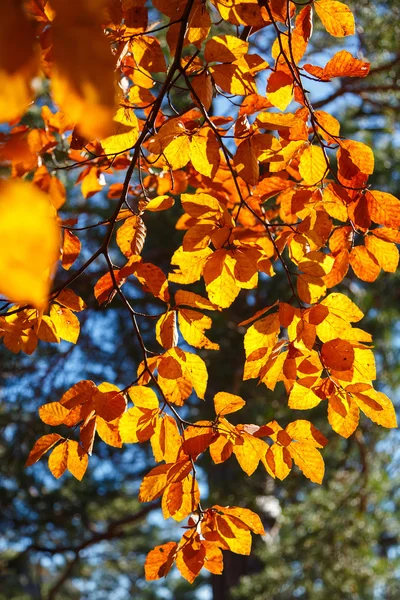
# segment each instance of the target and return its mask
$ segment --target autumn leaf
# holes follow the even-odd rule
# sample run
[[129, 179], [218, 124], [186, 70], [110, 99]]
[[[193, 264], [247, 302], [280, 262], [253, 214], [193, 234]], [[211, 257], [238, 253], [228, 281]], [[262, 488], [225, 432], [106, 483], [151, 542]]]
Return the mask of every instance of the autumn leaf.
[[304, 180], [307, 185], [314, 185], [320, 182], [324, 177], [328, 168], [328, 163], [323, 151], [320, 146], [309, 146], [302, 152], [299, 165], [299, 171]]
[[230, 414], [239, 410], [245, 405], [245, 401], [241, 397], [231, 394], [223, 392], [218, 392], [214, 397], [214, 403], [215, 411], [218, 416], [223, 416], [227, 414]]
[[34, 464], [49, 450], [58, 442], [64, 438], [58, 434], [49, 434], [43, 436], [36, 442], [29, 455], [25, 464], [25, 466], [30, 466]]
[[314, 4], [317, 13], [328, 32], [335, 37], [342, 37], [354, 34], [355, 30], [354, 17], [349, 7], [342, 3], [336, 0], [317, 0]]
[[19, 303], [30, 303], [39, 308], [45, 307], [50, 287], [53, 268], [58, 256], [60, 239], [59, 234], [59, 228], [56, 222], [54, 212], [48, 197], [35, 186], [27, 182], [14, 181], [0, 183], [0, 292]]
[[173, 564], [178, 546], [177, 542], [169, 542], [167, 543], [156, 547], [147, 554], [145, 565], [145, 576], [147, 581], [156, 580], [167, 575]]
[[114, 123], [111, 135], [101, 140], [101, 144], [106, 154], [110, 154], [122, 152], [133, 147], [139, 136], [139, 127], [137, 118], [133, 111], [120, 107], [113, 119]]
[[64, 235], [62, 251], [62, 265], [65, 270], [69, 270], [79, 256], [81, 248], [81, 243], [78, 237], [76, 236], [70, 231], [66, 229], [64, 232]]
[[[367, 106], [376, 88], [373, 78], [390, 63], [372, 69], [370, 84], [352, 83], [370, 74], [370, 63], [344, 43], [320, 66], [311, 63], [327, 35], [345, 37], [356, 33], [354, 17], [347, 5], [335, 0], [299, 3], [280, 0], [201, 0], [123, 0], [4, 0], [0, 30], [0, 119], [6, 123], [0, 134], [0, 294], [0, 339], [17, 363], [19, 353], [27, 353], [31, 370], [40, 366], [42, 389], [50, 394], [59, 367], [97, 362], [85, 352], [85, 335], [108, 360], [91, 371], [120, 374], [123, 390], [111, 382], [78, 381], [57, 399], [40, 400], [41, 388], [37, 388], [41, 434], [25, 461], [32, 466], [47, 453], [49, 470], [57, 480], [67, 471], [81, 482], [92, 454], [97, 454], [95, 479], [102, 468], [102, 443], [116, 449], [138, 443], [155, 462], [140, 482], [139, 502], [160, 501], [163, 518], [184, 521], [181, 540], [164, 543], [148, 553], [144, 569], [149, 582], [168, 575], [174, 563], [182, 577], [192, 584], [204, 568], [215, 575], [223, 573], [223, 552], [250, 555], [253, 534], [265, 535], [261, 518], [244, 506], [207, 506], [200, 483], [203, 454], [217, 466], [231, 459], [239, 464], [237, 488], [261, 466], [268, 477], [284, 481], [296, 468], [313, 483], [322, 484], [326, 457], [332, 466], [337, 443], [324, 453], [328, 440], [314, 424], [326, 410], [332, 436], [351, 437], [364, 417], [385, 428], [397, 427], [394, 403], [373, 387], [381, 361], [374, 359], [372, 334], [358, 326], [364, 315], [357, 305], [357, 277], [368, 295], [368, 284], [397, 271], [399, 259], [400, 201], [386, 190], [371, 190], [368, 180], [375, 170], [374, 152], [355, 126], [353, 139], [347, 139], [338, 119], [331, 114], [329, 99], [358, 92]], [[306, 81], [327, 82], [342, 77], [337, 89], [317, 97]], [[257, 410], [252, 379], [264, 385], [266, 424]], [[282, 401], [288, 411], [308, 411], [309, 418], [277, 423]], [[218, 387], [219, 367], [231, 376], [231, 386]], [[378, 89], [384, 106], [391, 93], [390, 83]], [[318, 45], [313, 38], [314, 9], [318, 17]], [[236, 423], [238, 411], [253, 422]], [[244, 334], [244, 351], [236, 341]]]
[[61, 0], [54, 0], [53, 5], [57, 15], [52, 24], [54, 63], [52, 74], [52, 91], [58, 105], [70, 116], [71, 120], [79, 125], [80, 133], [88, 139], [101, 138], [112, 133], [113, 123], [112, 119], [115, 107], [114, 68], [115, 62], [106, 39], [101, 30], [101, 12], [106, 2], [102, 0], [95, 5], [89, 0], [84, 0], [80, 3], [74, 2], [66, 4]]
[[[36, 44], [33, 22], [28, 19], [23, 9], [22, 3], [11, 0], [5, 0], [2, 9], [2, 17], [0, 25], [0, 54], [2, 58], [0, 69], [1, 98], [0, 103], [0, 121], [5, 122], [10, 121], [19, 117], [24, 113], [33, 97], [32, 81], [39, 71], [39, 50]], [[19, 35], [15, 37], [15, 31], [19, 31]]]

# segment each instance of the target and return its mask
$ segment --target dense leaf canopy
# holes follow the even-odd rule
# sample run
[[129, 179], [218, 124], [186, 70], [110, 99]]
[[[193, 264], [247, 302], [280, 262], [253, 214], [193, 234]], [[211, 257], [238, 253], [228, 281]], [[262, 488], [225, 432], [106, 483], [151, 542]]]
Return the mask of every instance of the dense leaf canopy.
[[[342, 286], [347, 277], [363, 286], [376, 281], [381, 272], [396, 273], [399, 257], [400, 202], [384, 185], [374, 186], [374, 150], [355, 132], [352, 139], [341, 135], [340, 121], [327, 110], [333, 96], [349, 92], [352, 78], [366, 78], [371, 66], [364, 56], [351, 53], [345, 39], [321, 60], [313, 60], [313, 25], [321, 39], [346, 38], [356, 32], [351, 8], [335, 0], [318, 0], [301, 4], [286, 0], [231, 2], [113, 0], [69, 2], [58, 0], [5, 1], [1, 23], [0, 118], [7, 125], [1, 134], [0, 158], [8, 176], [0, 181], [0, 291], [3, 297], [0, 319], [0, 335], [8, 352], [33, 357], [50, 344], [49, 356], [69, 342], [67, 353], [81, 342], [80, 328], [93, 306], [110, 313], [117, 304], [124, 328], [135, 341], [134, 357], [124, 372], [124, 382], [100, 376], [73, 382], [38, 409], [44, 429], [25, 460], [28, 468], [49, 452], [48, 467], [57, 480], [67, 471], [81, 481], [101, 442], [114, 448], [150, 441], [155, 466], [142, 475], [138, 501], [149, 504], [161, 497], [163, 517], [185, 522], [182, 539], [161, 544], [149, 552], [144, 566], [147, 581], [166, 576], [174, 564], [191, 584], [203, 568], [216, 575], [223, 573], [223, 551], [250, 555], [252, 534], [265, 534], [263, 522], [247, 507], [202, 502], [197, 461], [207, 459], [216, 465], [235, 460], [248, 477], [261, 468], [272, 479], [285, 480], [295, 466], [312, 482], [322, 484], [330, 439], [314, 423], [312, 409], [325, 408], [331, 431], [345, 439], [358, 435], [361, 414], [384, 428], [396, 428], [395, 408], [386, 394], [373, 386], [377, 377], [371, 334], [358, 326], [365, 315]], [[240, 363], [239, 384], [223, 390], [213, 372], [213, 354], [229, 355], [223, 338], [228, 327], [244, 335], [236, 350]], [[239, 395], [240, 382], [252, 379], [274, 393], [284, 388], [288, 410], [279, 422], [280, 409], [246, 413], [256, 388], [247, 383], [249, 398]], [[325, 100], [319, 95], [320, 86], [329, 86]], [[204, 418], [195, 417], [205, 400]], [[243, 410], [246, 420], [233, 413]], [[333, 92], [332, 80], [341, 82]]]

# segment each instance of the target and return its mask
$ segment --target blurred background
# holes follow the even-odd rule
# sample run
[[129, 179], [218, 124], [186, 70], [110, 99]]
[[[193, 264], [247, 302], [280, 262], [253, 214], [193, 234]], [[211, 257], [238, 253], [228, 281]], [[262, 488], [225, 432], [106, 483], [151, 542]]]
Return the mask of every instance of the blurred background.
[[[38, 419], [37, 409], [43, 403], [59, 399], [65, 390], [81, 379], [112, 382], [123, 387], [131, 381], [140, 356], [117, 297], [108, 308], [99, 307], [93, 295], [93, 285], [106, 270], [100, 260], [72, 286], [89, 307], [80, 317], [82, 329], [78, 346], [40, 344], [34, 355], [13, 355], [1, 345], [0, 462], [0, 600], [124, 600], [128, 598], [178, 600], [397, 600], [400, 596], [400, 432], [384, 430], [364, 418], [356, 434], [346, 441], [330, 431], [324, 405], [294, 418], [308, 418], [330, 439], [324, 457], [327, 468], [323, 486], [314, 485], [295, 470], [284, 482], [274, 481], [261, 468], [249, 479], [232, 459], [215, 467], [206, 456], [200, 460], [200, 484], [206, 504], [243, 505], [259, 513], [266, 527], [265, 537], [254, 536], [252, 556], [245, 557], [224, 553], [225, 568], [222, 576], [201, 575], [190, 587], [175, 570], [162, 582], [145, 582], [143, 566], [146, 554], [153, 546], [181, 536], [180, 524], [165, 522], [157, 505], [141, 505], [136, 498], [142, 476], [154, 465], [148, 446], [128, 445], [118, 450], [97, 441], [85, 478], [80, 483], [67, 475], [57, 482], [48, 472], [46, 459], [26, 470], [23, 464], [36, 439], [51, 430]], [[311, 92], [315, 107], [330, 111], [341, 121], [341, 135], [367, 143], [374, 149], [376, 165], [372, 186], [400, 197], [400, 140], [397, 120], [400, 113], [400, 5], [398, 0], [383, 1], [361, 0], [349, 3], [356, 16], [357, 36], [338, 42], [316, 27], [307, 59], [322, 66], [333, 52], [344, 48], [371, 61], [371, 74], [366, 80], [340, 79], [335, 84], [313, 85]], [[262, 307], [287, 294], [285, 278], [278, 273], [274, 279], [262, 280], [256, 293], [242, 294], [227, 311], [214, 317], [211, 338], [221, 344], [221, 353], [201, 353], [210, 371], [208, 397], [221, 390], [242, 395], [248, 402], [239, 419], [261, 424], [274, 418], [284, 423], [294, 419], [280, 383], [274, 393], [252, 382], [242, 382], [243, 334], [236, 325]], [[354, 298], [366, 315], [361, 326], [373, 334], [379, 374], [378, 388], [388, 394], [399, 408], [400, 352], [399, 321], [400, 275], [381, 274], [373, 285], [353, 280], [350, 272], [339, 290]], [[171, 255], [183, 236], [173, 228], [180, 213], [178, 204], [171, 212], [148, 214], [144, 258], [161, 266], [166, 273]], [[79, 224], [93, 223], [107, 217], [111, 200], [100, 193], [85, 201], [74, 187], [76, 172], [61, 174], [70, 192], [65, 214], [80, 214]], [[79, 236], [86, 248], [82, 260], [97, 246], [103, 233], [94, 228]], [[212, 416], [209, 403], [188, 403], [187, 416], [194, 420]], [[138, 311], [159, 312], [131, 283], [130, 294]], [[218, 98], [215, 112], [233, 114], [238, 108]], [[249, 38], [251, 43], [268, 49], [268, 34]], [[40, 123], [40, 111], [33, 107], [24, 122]], [[152, 331], [143, 325], [149, 347], [156, 348]], [[229, 33], [229, 24], [220, 25], [218, 33]], [[48, 102], [44, 94], [36, 106]]]

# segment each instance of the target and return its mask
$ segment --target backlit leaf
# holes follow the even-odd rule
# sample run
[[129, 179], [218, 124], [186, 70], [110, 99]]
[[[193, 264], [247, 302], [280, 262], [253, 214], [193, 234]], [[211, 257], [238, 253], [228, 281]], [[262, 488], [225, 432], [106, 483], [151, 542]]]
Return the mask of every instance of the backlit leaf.
[[315, 9], [323, 24], [329, 33], [333, 36], [338, 37], [342, 37], [354, 34], [355, 30], [354, 18], [350, 8], [341, 2], [334, 0], [317, 0], [314, 4]]
[[223, 392], [218, 392], [214, 397], [214, 403], [215, 411], [218, 416], [223, 416], [235, 412], [239, 410], [246, 404], [244, 400], [240, 397], [229, 393]]
[[39, 308], [43, 307], [46, 303], [51, 281], [53, 267], [58, 257], [60, 239], [59, 234], [59, 228], [56, 222], [53, 209], [47, 195], [42, 192], [33, 184], [21, 181], [2, 181], [0, 185], [0, 292], [14, 301], [21, 303], [28, 302]]

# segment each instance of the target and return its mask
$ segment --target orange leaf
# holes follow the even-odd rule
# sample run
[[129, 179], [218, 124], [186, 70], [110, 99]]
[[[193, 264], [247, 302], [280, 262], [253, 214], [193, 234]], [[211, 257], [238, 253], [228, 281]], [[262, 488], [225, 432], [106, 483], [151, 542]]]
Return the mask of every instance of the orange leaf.
[[353, 365], [355, 356], [353, 347], [351, 345], [348, 341], [337, 338], [324, 343], [321, 350], [321, 354], [324, 364], [329, 368], [339, 371], [345, 371], [350, 369]]
[[387, 242], [373, 235], [365, 237], [365, 245], [368, 250], [374, 257], [382, 269], [387, 272], [396, 272], [399, 261], [399, 251], [395, 243]]
[[168, 303], [170, 297], [169, 295], [168, 284], [167, 280], [162, 270], [157, 266], [151, 263], [143, 263], [139, 262], [135, 265], [134, 272], [135, 275], [143, 286], [145, 291], [149, 291], [156, 297]]
[[323, 81], [329, 81], [335, 77], [365, 77], [368, 75], [370, 68], [370, 63], [358, 59], [352, 56], [348, 51], [342, 50], [334, 55], [323, 68], [308, 64], [304, 65], [304, 69], [311, 74]]
[[334, 37], [342, 37], [355, 34], [355, 26], [353, 14], [348, 6], [336, 0], [318, 0], [313, 4], [316, 11], [327, 31]]
[[363, 281], [372, 282], [376, 280], [380, 272], [380, 266], [375, 258], [368, 250], [365, 246], [358, 246], [353, 248], [350, 254], [350, 263], [357, 277]]
[[177, 542], [169, 542], [167, 543], [156, 547], [147, 554], [145, 565], [145, 576], [147, 581], [157, 580], [167, 575], [170, 570], [175, 559], [176, 553], [178, 546]]
[[273, 105], [282, 111], [284, 111], [293, 99], [293, 81], [292, 76], [283, 71], [274, 71], [270, 76], [268, 80], [266, 97]]
[[161, 316], [158, 320], [156, 324], [156, 338], [160, 345], [166, 349], [170, 349], [178, 344], [178, 333], [176, 321], [176, 311], [168, 311]]
[[105, 392], [98, 391], [93, 398], [95, 413], [104, 419], [104, 420], [109, 422], [112, 421], [123, 414], [126, 409], [126, 400], [124, 396], [116, 391]]
[[47, 424], [55, 426], [63, 423], [65, 419], [69, 414], [70, 411], [68, 410], [58, 402], [54, 402], [43, 405], [39, 409], [39, 415], [42, 421]]
[[[2, 92], [0, 102], [0, 122], [7, 122], [22, 116], [31, 101], [33, 94], [31, 83], [38, 73], [40, 58], [38, 49], [35, 45], [35, 33], [34, 22], [28, 19], [22, 3], [11, 0], [5, 0], [2, 6], [2, 18], [0, 24], [0, 53], [2, 58], [0, 72], [0, 79]], [[19, 32], [17, 41], [15, 31]]]
[[400, 227], [400, 201], [392, 195], [386, 192], [374, 191], [371, 190], [366, 192], [367, 203], [370, 216], [374, 222], [392, 228], [396, 228]]
[[81, 243], [79, 239], [67, 229], [64, 232], [63, 246], [62, 253], [62, 265], [65, 270], [69, 270], [72, 265], [80, 254], [81, 247]]
[[101, 29], [103, 1], [94, 4], [88, 0], [82, 0], [78, 12], [76, 3], [66, 3], [61, 0], [55, 0], [51, 3], [57, 13], [52, 25], [52, 38], [53, 42], [52, 57], [53, 64], [52, 79], [52, 90], [56, 102], [72, 121], [79, 124], [80, 134], [89, 139], [103, 137], [111, 132], [115, 101], [114, 74], [115, 61], [110, 50], [108, 42]]
[[77, 479], [81, 481], [86, 471], [88, 464], [88, 455], [84, 449], [74, 440], [68, 440], [68, 446], [67, 467], [71, 474]]
[[51, 454], [48, 461], [48, 465], [51, 472], [55, 478], [59, 479], [67, 469], [68, 449], [68, 439], [66, 441], [55, 447]]
[[143, 248], [146, 236], [146, 228], [141, 217], [135, 215], [125, 220], [122, 226], [118, 230], [116, 238], [117, 239], [117, 243], [122, 253], [128, 258], [133, 255], [139, 255]]
[[34, 464], [50, 449], [60, 440], [64, 438], [58, 434], [49, 434], [43, 436], [36, 441], [26, 461], [25, 466], [30, 466]]

